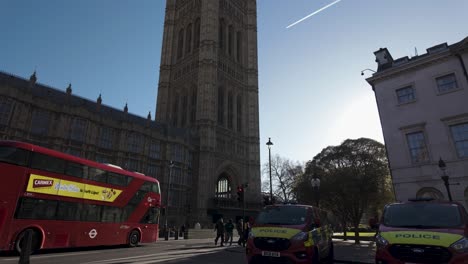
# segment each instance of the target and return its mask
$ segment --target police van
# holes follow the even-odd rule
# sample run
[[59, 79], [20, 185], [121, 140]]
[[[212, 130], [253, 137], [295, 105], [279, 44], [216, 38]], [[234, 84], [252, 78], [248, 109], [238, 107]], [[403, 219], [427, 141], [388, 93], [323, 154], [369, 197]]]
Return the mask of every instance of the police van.
[[384, 209], [381, 222], [378, 227], [378, 231], [376, 237], [376, 256], [375, 260], [377, 264], [388, 264], [433, 263], [464, 264], [468, 263], [468, 217], [465, 209], [461, 204], [454, 202], [447, 202], [424, 199], [414, 199], [407, 202], [389, 204]]
[[323, 263], [320, 261], [325, 261], [328, 263], [333, 263], [333, 253], [332, 232], [329, 220], [330, 214], [316, 207], [307, 205], [285, 204], [278, 204], [276, 205], [270, 205], [263, 208], [256, 219], [249, 234], [246, 246], [247, 259], [249, 264], [272, 263]]

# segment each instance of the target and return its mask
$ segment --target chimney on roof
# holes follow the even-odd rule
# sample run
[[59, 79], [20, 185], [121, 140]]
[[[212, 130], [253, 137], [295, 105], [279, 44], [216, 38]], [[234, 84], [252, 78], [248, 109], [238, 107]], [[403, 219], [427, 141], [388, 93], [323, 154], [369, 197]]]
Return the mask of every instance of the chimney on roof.
[[34, 71], [32, 75], [31, 74], [29, 81], [31, 82], [29, 83], [31, 88], [32, 87], [36, 84], [37, 79], [36, 75], [36, 71]]
[[97, 104], [100, 105], [102, 104], [102, 100], [101, 95], [100, 93], [99, 96], [97, 99]]
[[69, 85], [66, 89], [66, 93], [69, 95], [71, 95], [72, 91], [71, 84], [70, 82]]
[[128, 109], [127, 102], [124, 108], [124, 112], [127, 113], [128, 113]]
[[147, 118], [150, 122], [151, 119], [151, 111], [149, 111]]
[[376, 61], [378, 65], [378, 67], [377, 71], [381, 71], [391, 67], [393, 62], [393, 59], [390, 53], [387, 49], [388, 48], [380, 48], [379, 50], [374, 52], [376, 58], [375, 62]]

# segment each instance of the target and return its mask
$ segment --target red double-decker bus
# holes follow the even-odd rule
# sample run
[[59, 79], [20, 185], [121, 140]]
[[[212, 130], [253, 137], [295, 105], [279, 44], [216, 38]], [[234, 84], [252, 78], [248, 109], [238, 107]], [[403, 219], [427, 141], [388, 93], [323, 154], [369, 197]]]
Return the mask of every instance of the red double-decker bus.
[[32, 249], [97, 246], [126, 244], [135, 247], [139, 244], [157, 241], [161, 198], [159, 182], [155, 179], [139, 173], [126, 171], [116, 166], [102, 164], [27, 143], [11, 141], [0, 141], [0, 250], [15, 250], [20, 252], [26, 232], [33, 231]]

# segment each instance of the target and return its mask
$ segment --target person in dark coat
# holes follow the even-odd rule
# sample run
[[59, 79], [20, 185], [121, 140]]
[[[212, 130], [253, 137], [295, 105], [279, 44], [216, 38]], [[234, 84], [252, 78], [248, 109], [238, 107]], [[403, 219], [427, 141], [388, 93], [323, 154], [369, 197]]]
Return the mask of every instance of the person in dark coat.
[[244, 234], [243, 229], [243, 219], [239, 219], [238, 223], [237, 223], [236, 227], [239, 237], [238, 241], [238, 245], [242, 245], [243, 241]]
[[224, 238], [225, 228], [222, 217], [220, 218], [215, 225], [215, 230], [217, 233], [215, 240], [215, 245], [217, 245], [218, 239], [221, 239], [221, 243], [220, 246], [224, 246]]

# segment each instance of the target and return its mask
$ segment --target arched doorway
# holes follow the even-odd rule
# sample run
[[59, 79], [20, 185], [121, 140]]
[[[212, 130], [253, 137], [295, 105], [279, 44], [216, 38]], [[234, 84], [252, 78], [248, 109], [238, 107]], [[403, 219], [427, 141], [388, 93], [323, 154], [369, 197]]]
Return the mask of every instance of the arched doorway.
[[416, 195], [416, 198], [432, 198], [436, 200], [443, 200], [445, 199], [443, 194], [438, 189], [431, 187], [424, 187], [419, 190]]

